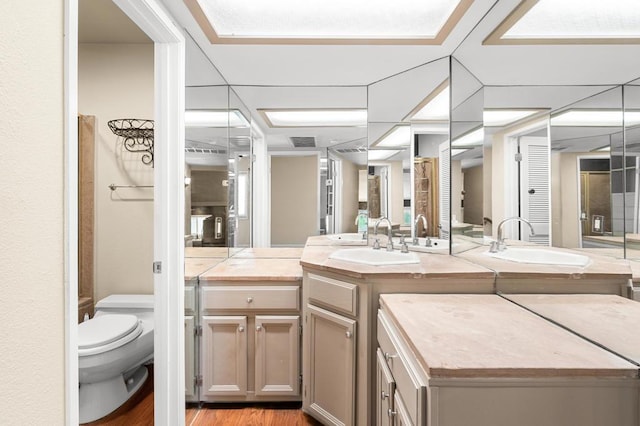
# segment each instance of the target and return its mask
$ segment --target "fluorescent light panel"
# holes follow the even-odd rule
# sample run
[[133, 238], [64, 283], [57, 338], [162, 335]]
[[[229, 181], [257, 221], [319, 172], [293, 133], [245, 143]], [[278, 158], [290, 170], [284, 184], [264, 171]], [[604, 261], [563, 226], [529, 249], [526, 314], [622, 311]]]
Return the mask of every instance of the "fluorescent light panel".
[[249, 123], [244, 116], [239, 110], [187, 110], [185, 113], [185, 127], [249, 127]]
[[497, 126], [501, 127], [518, 121], [533, 115], [541, 111], [540, 109], [506, 109], [502, 110], [492, 109], [483, 110], [483, 121], [485, 126]]
[[512, 26], [501, 38], [505, 39], [548, 39], [613, 38], [640, 38], [640, 3], [636, 0], [538, 0], [531, 9]]
[[476, 130], [466, 134], [461, 137], [456, 139], [452, 142], [451, 146], [457, 148], [478, 146], [483, 144], [484, 140], [484, 128], [480, 128]]
[[411, 121], [428, 121], [449, 120], [449, 86], [447, 85], [432, 99], [410, 118]]
[[392, 2], [385, 0], [306, 0], [302, 2], [298, 0], [275, 0], [271, 1], [257, 0], [196, 0], [199, 6], [219, 37], [250, 38], [337, 38], [341, 39], [376, 38], [435, 38], [461, 1], [457, 0], [399, 0]]
[[377, 147], [385, 147], [389, 148], [394, 147], [406, 147], [410, 145], [410, 139], [411, 129], [409, 125], [405, 126], [394, 126], [391, 131], [390, 131], [379, 140], [371, 145]]
[[301, 109], [279, 110], [269, 110], [263, 109], [258, 111], [265, 116], [270, 127], [344, 127], [367, 126], [367, 113], [366, 109]]
[[597, 127], [621, 127], [623, 124], [623, 116], [625, 126], [632, 126], [640, 124], [640, 111], [627, 111], [623, 113], [621, 110], [568, 110], [551, 118], [551, 125], [556, 126], [574, 126]]
[[397, 150], [386, 150], [370, 149], [368, 152], [368, 160], [371, 161], [380, 161], [385, 160], [395, 155], [401, 151]]

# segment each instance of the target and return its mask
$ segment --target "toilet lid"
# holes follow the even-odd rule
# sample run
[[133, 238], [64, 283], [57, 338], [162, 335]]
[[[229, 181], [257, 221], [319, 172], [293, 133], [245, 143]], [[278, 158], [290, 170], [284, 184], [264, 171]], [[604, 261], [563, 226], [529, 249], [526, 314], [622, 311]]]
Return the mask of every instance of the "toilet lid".
[[[134, 338], [142, 332], [142, 328], [138, 319], [135, 315], [123, 314], [110, 314], [94, 317], [93, 319], [80, 323], [78, 327], [78, 347], [81, 352], [109, 345], [111, 350], [115, 347], [111, 344], [118, 341], [131, 334], [139, 328], [139, 332], [132, 337]], [[124, 339], [127, 341], [133, 340], [131, 339]]]

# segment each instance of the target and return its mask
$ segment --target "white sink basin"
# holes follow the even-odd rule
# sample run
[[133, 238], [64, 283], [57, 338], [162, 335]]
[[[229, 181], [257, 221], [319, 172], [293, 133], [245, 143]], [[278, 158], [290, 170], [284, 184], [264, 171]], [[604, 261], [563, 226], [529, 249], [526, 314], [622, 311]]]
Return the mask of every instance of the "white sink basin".
[[[412, 240], [410, 237], [404, 239], [405, 240], [410, 251], [425, 252], [429, 253], [444, 252], [448, 252], [449, 248], [449, 240], [435, 238], [431, 238], [431, 246], [425, 246], [427, 238], [418, 238], [418, 245], [413, 245]], [[399, 237], [394, 237], [393, 239], [394, 247], [401, 247]]]
[[588, 256], [573, 253], [558, 251], [554, 251], [540, 248], [508, 247], [503, 251], [492, 253], [487, 251], [485, 254], [492, 257], [515, 262], [524, 263], [573, 266], [578, 266], [585, 267], [590, 261]]
[[332, 259], [346, 261], [356, 263], [376, 266], [408, 264], [416, 264], [420, 262], [418, 255], [415, 253], [402, 253], [398, 251], [387, 252], [385, 249], [375, 250], [370, 247], [365, 248], [351, 249], [340, 249], [330, 254], [329, 258]]
[[339, 234], [330, 234], [326, 236], [331, 240], [338, 242], [362, 242], [363, 244], [367, 242], [367, 238], [363, 239], [362, 233], [341, 233]]

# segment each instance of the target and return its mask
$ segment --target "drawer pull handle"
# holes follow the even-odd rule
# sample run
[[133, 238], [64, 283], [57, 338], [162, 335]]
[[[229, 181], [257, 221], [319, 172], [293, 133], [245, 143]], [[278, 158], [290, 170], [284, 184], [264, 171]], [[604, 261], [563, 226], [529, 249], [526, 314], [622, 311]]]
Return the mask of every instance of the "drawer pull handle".
[[248, 297], [247, 299], [247, 303], [251, 303], [253, 302], [253, 298], [252, 297]]
[[382, 391], [381, 394], [381, 399], [383, 400], [388, 398], [389, 396], [389, 394], [384, 391]]
[[397, 413], [398, 412], [391, 410], [393, 409], [388, 409], [387, 414], [388, 412], [388, 417], [394, 417]]
[[262, 326], [261, 325], [257, 325], [256, 327], [256, 331], [260, 331], [262, 330]]
[[393, 358], [395, 358], [398, 356], [396, 355], [391, 355], [390, 353], [386, 352], [385, 351], [384, 357], [386, 361], [388, 361]]
[[239, 332], [244, 332], [244, 328], [243, 326], [239, 326], [238, 329]]
[[346, 337], [346, 338], [350, 339], [352, 336], [352, 332], [350, 331], [346, 331], [345, 335]]

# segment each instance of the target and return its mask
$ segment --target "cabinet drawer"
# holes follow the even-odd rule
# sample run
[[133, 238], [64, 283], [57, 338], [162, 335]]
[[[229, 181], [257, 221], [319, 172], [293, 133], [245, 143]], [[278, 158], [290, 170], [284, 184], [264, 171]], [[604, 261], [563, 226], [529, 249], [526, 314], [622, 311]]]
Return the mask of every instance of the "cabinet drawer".
[[357, 315], [357, 286], [349, 283], [313, 274], [309, 274], [308, 291], [309, 299], [311, 303], [330, 308], [340, 312], [355, 316]]
[[416, 372], [417, 368], [414, 364], [409, 361], [411, 354], [398, 339], [399, 334], [390, 323], [382, 311], [378, 311], [377, 333], [378, 343], [387, 364], [392, 374], [396, 384], [396, 392], [402, 396], [407, 413], [411, 420], [411, 424], [420, 424], [420, 421], [425, 418], [425, 411], [426, 403], [425, 399], [426, 391], [426, 384], [421, 384]]
[[225, 286], [221, 287], [202, 287], [202, 310], [232, 310], [236, 309], [247, 310], [299, 310], [299, 287], [295, 286]]

